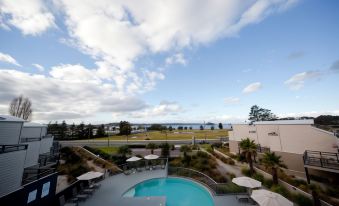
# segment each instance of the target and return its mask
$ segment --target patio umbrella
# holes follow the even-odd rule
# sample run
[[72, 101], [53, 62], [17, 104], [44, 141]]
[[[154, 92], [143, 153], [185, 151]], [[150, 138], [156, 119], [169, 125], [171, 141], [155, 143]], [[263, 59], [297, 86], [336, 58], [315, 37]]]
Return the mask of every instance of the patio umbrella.
[[143, 158], [141, 158], [134, 156], [126, 160], [128, 162], [133, 162], [141, 160]]
[[158, 159], [160, 157], [157, 155], [151, 154], [144, 157], [144, 158], [148, 160]]
[[251, 197], [254, 200], [261, 206], [293, 206], [293, 202], [290, 201], [281, 195], [277, 193], [271, 192], [267, 190], [261, 189], [257, 190], [253, 190]]
[[258, 181], [254, 179], [247, 177], [236, 177], [238, 178], [234, 178], [233, 177], [232, 182], [240, 186], [246, 187], [249, 188], [256, 188], [261, 187], [261, 182]]
[[95, 172], [91, 171], [86, 173], [85, 173], [77, 177], [78, 180], [90, 180], [103, 176], [104, 174], [100, 172]]

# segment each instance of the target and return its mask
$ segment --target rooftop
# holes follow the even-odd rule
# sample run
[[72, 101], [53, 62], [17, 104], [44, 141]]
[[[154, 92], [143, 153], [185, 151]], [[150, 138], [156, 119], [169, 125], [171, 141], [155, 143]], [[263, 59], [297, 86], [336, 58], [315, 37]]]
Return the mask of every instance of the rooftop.
[[0, 114], [0, 122], [25, 122], [25, 120], [14, 116], [8, 115], [4, 115]]
[[[314, 120], [312, 119], [309, 119], [305, 120], [284, 120], [266, 121], [259, 121], [253, 122], [253, 125], [312, 125], [314, 124]], [[250, 123], [234, 123], [236, 124], [231, 124], [234, 125], [250, 125]]]

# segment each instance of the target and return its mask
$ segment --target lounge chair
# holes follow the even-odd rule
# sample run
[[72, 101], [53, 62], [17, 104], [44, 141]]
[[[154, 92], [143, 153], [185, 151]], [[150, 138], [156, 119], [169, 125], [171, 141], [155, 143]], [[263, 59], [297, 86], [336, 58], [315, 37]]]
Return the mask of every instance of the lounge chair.
[[150, 170], [151, 169], [147, 160], [145, 167], [145, 170]]
[[165, 166], [165, 161], [163, 160], [161, 160], [161, 169], [165, 169], [166, 165]]
[[257, 203], [248, 195], [236, 195], [236, 200], [237, 198], [238, 202], [244, 202], [249, 203], [253, 205], [257, 205]]
[[63, 195], [59, 197], [59, 205], [62, 206], [78, 206], [78, 205], [77, 201], [76, 203], [66, 203], [64, 195]]
[[[78, 194], [77, 192], [77, 188], [75, 187], [74, 186], [72, 193], [73, 191], [73, 196], [72, 201], [75, 202], [84, 201], [90, 196], [87, 194], [80, 194], [82, 193]], [[81, 184], [80, 185], [81, 187]]]

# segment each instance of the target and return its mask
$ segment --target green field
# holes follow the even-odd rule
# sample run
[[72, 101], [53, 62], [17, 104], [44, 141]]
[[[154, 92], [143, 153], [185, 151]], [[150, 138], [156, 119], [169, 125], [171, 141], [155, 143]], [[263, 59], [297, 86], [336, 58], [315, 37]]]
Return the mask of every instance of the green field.
[[97, 148], [104, 152], [108, 154], [116, 154], [118, 151], [118, 147], [99, 147], [101, 148]]
[[[138, 140], [166, 140], [166, 135], [168, 140], [175, 140], [190, 139], [194, 136], [198, 139], [217, 139], [221, 137], [225, 137], [229, 135], [227, 130], [185, 130], [181, 131], [175, 130], [177, 131], [167, 131], [167, 136], [165, 132], [155, 131], [148, 132], [146, 133], [132, 134], [128, 136], [129, 141]], [[109, 137], [110, 140], [126, 140], [126, 136], [116, 135]], [[101, 137], [102, 138], [97, 138], [95, 139], [103, 140], [107, 140], [108, 137]]]

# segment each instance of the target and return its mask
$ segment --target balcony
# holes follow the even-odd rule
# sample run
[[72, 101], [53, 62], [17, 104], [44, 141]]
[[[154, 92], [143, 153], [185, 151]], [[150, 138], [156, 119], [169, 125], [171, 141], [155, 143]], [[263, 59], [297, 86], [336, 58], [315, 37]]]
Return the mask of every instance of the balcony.
[[321, 168], [323, 170], [330, 171], [334, 172], [339, 173], [339, 157], [338, 153], [332, 153], [326, 152], [314, 151], [307, 150], [304, 152], [303, 159], [305, 168], [306, 167], [317, 168], [317, 169]]
[[257, 146], [257, 152], [259, 153], [263, 153], [270, 152], [270, 148], [268, 147], [262, 147], [259, 143]]
[[0, 145], [0, 154], [5, 153], [17, 151], [23, 150], [27, 150], [28, 146], [28, 145], [21, 144], [18, 144], [14, 145]]

